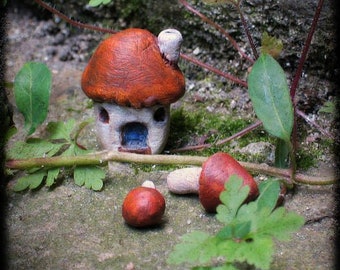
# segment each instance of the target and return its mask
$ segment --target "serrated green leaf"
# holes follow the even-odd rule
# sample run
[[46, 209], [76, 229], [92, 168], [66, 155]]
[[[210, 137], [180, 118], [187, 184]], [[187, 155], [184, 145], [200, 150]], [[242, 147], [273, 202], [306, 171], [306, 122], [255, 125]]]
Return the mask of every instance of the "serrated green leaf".
[[272, 135], [282, 139], [287, 142], [290, 140], [293, 124], [293, 108], [288, 86], [284, 71], [274, 58], [267, 54], [261, 54], [253, 66], [248, 78], [248, 87], [249, 93], [256, 115], [263, 123], [264, 128]]
[[220, 195], [220, 199], [222, 203], [218, 206], [216, 210], [217, 214], [216, 216], [217, 220], [221, 222], [226, 224], [230, 223], [235, 216], [239, 208], [248, 196], [250, 190], [249, 186], [242, 186], [244, 180], [235, 175], [231, 175], [229, 179], [225, 184], [225, 190]]
[[14, 191], [17, 192], [22, 191], [28, 188], [30, 189], [34, 189], [40, 186], [46, 174], [46, 171], [41, 170], [31, 174], [27, 175], [23, 177], [19, 178], [17, 182], [13, 188]]
[[39, 125], [43, 123], [47, 116], [52, 82], [52, 76], [50, 70], [45, 64], [36, 62], [27, 62], [17, 74], [14, 81], [14, 94], [17, 107], [19, 111], [23, 114], [25, 121], [25, 128], [30, 136], [34, 132]]
[[210, 262], [212, 258], [217, 255], [216, 246], [218, 239], [210, 236], [209, 234], [199, 231], [196, 231], [189, 233], [182, 236], [182, 242], [174, 247], [174, 250], [170, 254], [166, 262], [170, 264], [175, 264], [177, 265], [185, 262], [190, 264], [194, 264], [199, 263], [204, 264]]
[[12, 159], [20, 159], [40, 157], [48, 156], [52, 156], [58, 152], [63, 145], [64, 144], [58, 144], [52, 143], [48, 141], [40, 139], [30, 139], [26, 142], [20, 141], [15, 143], [7, 152], [7, 158]]
[[269, 269], [272, 261], [273, 249], [274, 244], [271, 238], [265, 238], [257, 237], [252, 239], [248, 239], [247, 241], [240, 241], [230, 240], [224, 241], [219, 244], [219, 249], [221, 254], [225, 254], [225, 256], [228, 262], [246, 262], [251, 265], [253, 265], [257, 268], [262, 269]]
[[71, 118], [66, 122], [52, 122], [48, 123], [47, 128], [48, 133], [49, 131], [49, 138], [52, 139], [63, 139], [69, 142], [71, 141], [71, 137], [70, 139], [71, 134], [75, 127], [76, 122], [75, 119]]
[[[281, 241], [285, 241], [289, 240], [292, 232], [299, 230], [304, 223], [304, 218], [301, 216], [293, 212], [287, 212], [284, 207], [280, 207], [275, 209], [271, 214], [265, 217], [264, 215], [259, 215], [257, 222], [257, 226], [256, 233], [260, 238], [260, 236], [273, 237]], [[262, 218], [259, 217], [262, 216]]]
[[46, 180], [46, 184], [45, 184], [47, 187], [51, 187], [55, 182], [55, 181], [57, 178], [60, 172], [60, 169], [59, 168], [56, 168], [48, 170]]
[[103, 186], [103, 180], [105, 177], [105, 172], [100, 168], [93, 166], [79, 166], [81, 167], [76, 167], [74, 170], [74, 178], [75, 184], [79, 185], [80, 186], [85, 185], [85, 187], [90, 188], [97, 191], [101, 190]]

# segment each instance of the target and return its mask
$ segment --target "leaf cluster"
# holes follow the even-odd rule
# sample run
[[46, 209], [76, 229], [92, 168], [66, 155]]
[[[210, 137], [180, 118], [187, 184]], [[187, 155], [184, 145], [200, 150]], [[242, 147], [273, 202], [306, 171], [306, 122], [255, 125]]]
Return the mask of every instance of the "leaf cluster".
[[293, 212], [287, 212], [284, 207], [276, 207], [280, 189], [279, 181], [271, 180], [264, 181], [259, 185], [260, 195], [256, 200], [247, 204], [243, 204], [249, 193], [249, 186], [242, 186], [242, 180], [234, 175], [225, 183], [225, 191], [221, 192], [220, 199], [222, 204], [218, 206], [216, 217], [218, 221], [222, 223], [224, 227], [218, 231], [216, 235], [211, 235], [201, 231], [194, 231], [183, 236], [180, 243], [175, 246], [167, 261], [170, 264], [180, 264], [185, 263], [191, 266], [197, 266], [192, 269], [237, 269], [237, 264], [242, 263], [255, 266], [260, 269], [269, 269], [272, 261], [272, 257], [274, 253], [274, 239], [282, 241], [289, 240], [291, 234], [299, 229], [304, 223], [303, 217]]
[[[34, 138], [28, 138], [25, 142], [21, 141], [15, 143], [12, 148], [8, 150], [7, 157], [11, 159], [40, 158], [51, 157], [56, 155], [72, 157], [90, 152], [76, 142], [80, 131], [90, 122], [83, 122], [77, 127], [74, 119], [71, 119], [66, 122], [50, 122], [47, 126], [47, 131], [49, 134], [46, 139]], [[18, 180], [13, 189], [16, 191], [22, 191], [28, 188], [31, 189], [35, 189], [39, 187], [44, 183], [46, 187], [50, 187], [54, 185], [63, 168], [35, 168], [28, 171], [26, 175], [18, 179]], [[73, 172], [74, 180], [77, 185], [86, 187], [97, 191], [102, 189], [105, 176], [105, 172], [100, 168], [95, 166], [78, 166], [73, 168]]]

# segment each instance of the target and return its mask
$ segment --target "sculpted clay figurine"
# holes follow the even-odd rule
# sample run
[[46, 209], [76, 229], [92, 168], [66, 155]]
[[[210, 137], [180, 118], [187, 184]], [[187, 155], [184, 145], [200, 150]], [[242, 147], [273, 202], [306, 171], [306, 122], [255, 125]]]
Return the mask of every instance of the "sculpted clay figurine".
[[169, 131], [170, 117], [170, 105], [184, 95], [185, 89], [185, 79], [177, 64], [179, 58], [182, 39], [180, 32], [174, 29], [168, 29], [163, 31], [156, 37], [145, 29], [127, 29], [111, 36], [100, 44], [90, 60], [82, 75], [81, 86], [85, 94], [94, 101], [97, 135], [99, 142], [104, 149], [147, 154], [156, 154], [162, 151], [166, 143]]

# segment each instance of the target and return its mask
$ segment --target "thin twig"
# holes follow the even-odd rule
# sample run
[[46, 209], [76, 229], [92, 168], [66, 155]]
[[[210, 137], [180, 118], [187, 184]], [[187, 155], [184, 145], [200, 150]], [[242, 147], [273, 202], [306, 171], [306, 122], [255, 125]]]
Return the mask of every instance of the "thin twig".
[[313, 18], [312, 24], [305, 42], [302, 51], [297, 70], [293, 79], [290, 89], [290, 94], [292, 99], [294, 103], [296, 92], [302, 73], [303, 69], [311, 43], [320, 15], [324, 1], [325, 0], [319, 0], [318, 5]]
[[254, 63], [254, 60], [249, 56], [245, 54], [241, 48], [240, 48], [235, 39], [233, 39], [227, 31], [222, 27], [210, 19], [208, 18], [193, 7], [186, 1], [184, 0], [179, 0], [180, 3], [188, 10], [199, 17], [205, 22], [212, 26], [216, 29], [223, 35], [227, 38], [234, 48], [238, 51], [241, 56], [249, 61], [249, 62]]
[[306, 122], [318, 129], [323, 135], [329, 138], [334, 140], [335, 139], [334, 136], [327, 131], [322, 128], [319, 124], [312, 120], [308, 118], [308, 116], [303, 112], [296, 108], [296, 114], [303, 118]]
[[253, 54], [256, 60], [259, 57], [258, 54], [256, 47], [251, 34], [250, 33], [247, 21], [246, 20], [240, 7], [240, 1], [236, 6], [238, 12], [240, 16], [243, 27], [245, 31], [246, 35], [248, 39], [248, 41], [253, 52]]
[[47, 4], [43, 1], [39, 0], [34, 0], [36, 3], [45, 9], [56, 15], [63, 20], [69, 23], [69, 24], [79, 28], [93, 30], [93, 31], [97, 31], [105, 33], [109, 33], [113, 34], [117, 32], [117, 31], [111, 29], [99, 27], [83, 23], [79, 22], [76, 21], [69, 18], [65, 15], [56, 9]]
[[292, 142], [292, 150], [290, 154], [291, 160], [291, 164], [293, 173], [295, 173], [296, 165], [295, 159], [298, 146], [297, 143], [298, 142], [297, 137], [298, 132], [297, 131], [297, 126], [296, 115], [297, 111], [296, 104], [296, 92], [302, 73], [304, 64], [306, 60], [309, 49], [320, 15], [324, 0], [319, 0], [313, 19], [312, 24], [303, 47], [297, 70], [293, 79], [290, 89], [290, 94], [293, 104], [294, 116], [294, 120], [292, 134], [291, 138]]
[[247, 88], [247, 82], [240, 79], [230, 74], [223, 72], [220, 70], [211, 66], [196, 59], [182, 53], [179, 55], [184, 59], [191, 62], [208, 70], [213, 72], [218, 75], [227, 79], [235, 83], [245, 87]]
[[171, 153], [182, 152], [189, 151], [200, 150], [204, 149], [209, 148], [214, 145], [221, 145], [226, 143], [232, 140], [243, 136], [244, 135], [248, 134], [251, 131], [262, 125], [262, 122], [261, 121], [257, 121], [257, 122], [238, 132], [227, 138], [220, 140], [214, 144], [204, 144], [191, 146], [187, 146], [176, 149], [169, 151]]

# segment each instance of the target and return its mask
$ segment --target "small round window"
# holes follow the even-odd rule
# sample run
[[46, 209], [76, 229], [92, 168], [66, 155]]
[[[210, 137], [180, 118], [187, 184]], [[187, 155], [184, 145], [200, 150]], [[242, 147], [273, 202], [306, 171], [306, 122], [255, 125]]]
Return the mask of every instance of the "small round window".
[[164, 122], [166, 119], [166, 111], [164, 107], [161, 107], [157, 109], [154, 113], [153, 117], [156, 122]]

